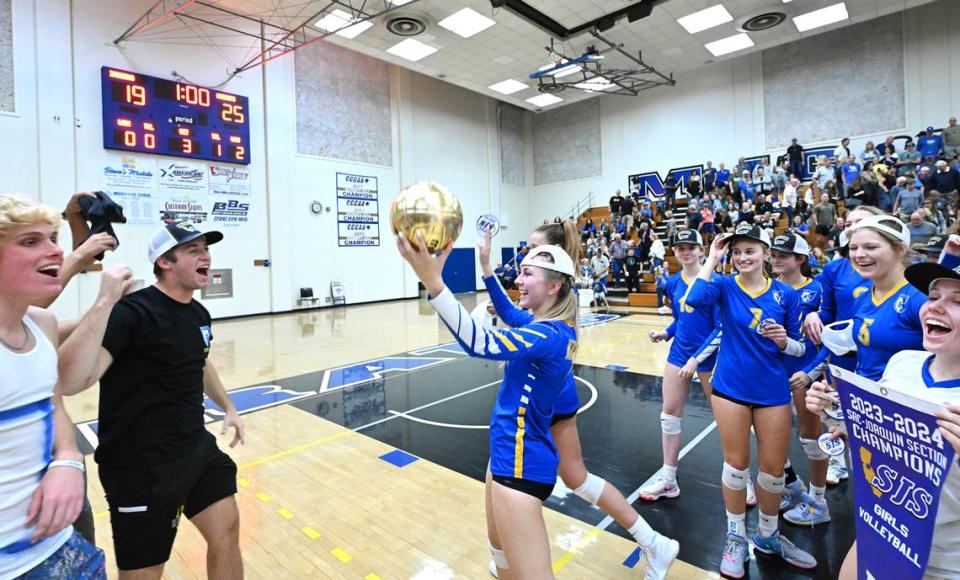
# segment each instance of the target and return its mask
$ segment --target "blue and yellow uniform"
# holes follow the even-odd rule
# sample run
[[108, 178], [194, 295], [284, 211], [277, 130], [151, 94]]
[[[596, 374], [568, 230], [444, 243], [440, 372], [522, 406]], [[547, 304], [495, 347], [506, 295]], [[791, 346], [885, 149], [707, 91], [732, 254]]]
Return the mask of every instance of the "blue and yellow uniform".
[[684, 277], [682, 271], [670, 276], [666, 284], [666, 291], [674, 320], [666, 329], [668, 337], [673, 340], [668, 356], [667, 362], [678, 367], [683, 367], [691, 357], [696, 357], [699, 362], [698, 371], [707, 372], [714, 369], [717, 357], [716, 350], [720, 340], [721, 325], [720, 306], [716, 303], [704, 308], [696, 308], [687, 303], [686, 298], [691, 282]]
[[[849, 320], [853, 318], [855, 301], [857, 296], [864, 292], [866, 281], [853, 266], [852, 262], [846, 258], [830, 261], [825, 266], [822, 272], [815, 277], [815, 281], [821, 286], [821, 302], [818, 314], [823, 324], [826, 325], [836, 321]], [[831, 363], [847, 370], [854, 371], [857, 363], [856, 354], [852, 353], [846, 356], [831, 356]], [[811, 374], [817, 366], [824, 361], [829, 353], [829, 349], [823, 348], [820, 356], [805, 367], [806, 373]]]
[[558, 396], [571, 375], [576, 346], [576, 331], [572, 321], [536, 321], [504, 331], [495, 330], [487, 331], [477, 324], [446, 287], [440, 294], [429, 301], [457, 341], [470, 356], [507, 361], [503, 381], [499, 390], [490, 423], [490, 470], [495, 477], [512, 478], [553, 486], [557, 478], [558, 453], [550, 434], [550, 426]]
[[[818, 311], [821, 304], [823, 291], [821, 285], [814, 279], [808, 279], [799, 286], [794, 287], [798, 294], [798, 299], [800, 310], [800, 317], [801, 323], [809, 313]], [[809, 338], [804, 337], [804, 342], [806, 349], [802, 357], [787, 357], [785, 361], [788, 377], [801, 370], [805, 372], [818, 358], [818, 348]]]
[[[533, 314], [516, 306], [510, 299], [495, 276], [482, 278], [486, 287], [491, 301], [500, 319], [509, 326], [515, 328], [524, 326], [533, 322]], [[551, 425], [559, 421], [576, 415], [580, 408], [580, 402], [576, 387], [573, 372], [567, 378], [554, 404], [554, 417], [551, 421]]]
[[872, 281], [866, 281], [866, 292], [860, 292], [855, 303], [853, 334], [857, 347], [857, 362], [856, 373], [871, 380], [877, 381], [881, 379], [884, 370], [891, 357], [898, 352], [905, 350], [923, 350], [923, 331], [919, 316], [919, 309], [927, 299], [925, 295], [903, 280], [881, 299], [874, 296]]
[[709, 308], [719, 302], [723, 336], [713, 381], [714, 393], [745, 404], [760, 406], [774, 406], [790, 404], [791, 396], [785, 361], [786, 354], [771, 340], [760, 334], [758, 328], [764, 320], [772, 320], [785, 328], [788, 336], [788, 351], [803, 355], [798, 293], [788, 285], [776, 280], [766, 279], [765, 287], [758, 293], [751, 293], [743, 288], [738, 276], [714, 276], [710, 283], [697, 278], [687, 294], [686, 303], [695, 308]]

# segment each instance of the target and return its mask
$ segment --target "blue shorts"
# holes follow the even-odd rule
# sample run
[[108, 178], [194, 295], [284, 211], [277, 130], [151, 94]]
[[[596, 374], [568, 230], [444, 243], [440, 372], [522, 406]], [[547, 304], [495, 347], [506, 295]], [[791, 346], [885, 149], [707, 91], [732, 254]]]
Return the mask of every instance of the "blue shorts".
[[72, 580], [106, 580], [107, 576], [105, 570], [105, 557], [103, 551], [88, 543], [79, 533], [75, 532], [56, 552], [38, 565], [19, 577], [18, 580], [36, 580], [56, 578], [68, 578]]
[[[678, 347], [675, 341], [671, 346], [668, 356], [667, 362], [673, 365], [681, 368], [686, 365], [687, 361], [694, 356], [695, 351], [688, 352], [682, 348]], [[719, 349], [698, 365], [697, 372], [712, 372], [715, 366]]]
[[580, 402], [575, 383], [566, 385], [558, 396], [554, 406], [554, 410], [552, 424], [576, 415], [580, 407]]

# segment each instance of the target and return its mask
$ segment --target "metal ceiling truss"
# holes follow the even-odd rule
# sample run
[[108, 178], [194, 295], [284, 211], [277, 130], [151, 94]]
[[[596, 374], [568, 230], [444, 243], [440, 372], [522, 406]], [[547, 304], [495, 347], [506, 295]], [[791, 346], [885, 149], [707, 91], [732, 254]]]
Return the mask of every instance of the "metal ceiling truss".
[[[605, 94], [636, 96], [642, 91], [660, 86], [674, 86], [676, 82], [671, 74], [667, 76], [644, 62], [640, 53], [634, 56], [623, 48], [623, 43], [615, 43], [603, 36], [595, 29], [589, 32], [594, 38], [607, 45], [606, 49], [598, 50], [591, 45], [583, 56], [569, 59], [553, 46], [546, 48], [557, 63], [555, 67], [529, 75], [530, 78], [538, 81], [538, 91], [545, 93], [557, 93], [569, 88]], [[629, 60], [631, 64], [626, 68], [604, 67], [604, 61], [606, 54], [619, 54]], [[573, 66], [579, 66], [581, 71], [557, 77], [558, 73]], [[585, 88], [591, 84], [595, 84], [596, 88]], [[601, 83], [600, 78], [607, 82]]]
[[[253, 56], [248, 58], [233, 71], [234, 75], [251, 69], [357, 24], [375, 19], [402, 7], [393, 5], [389, 0], [329, 0], [301, 3], [306, 9], [301, 12], [309, 16], [301, 16], [291, 25], [267, 14], [260, 15], [246, 14], [219, 6], [216, 1], [194, 0], [157, 0], [145, 13], [118, 38], [114, 40], [114, 44], [119, 44], [136, 38], [164, 23], [177, 20], [184, 24], [192, 22], [214, 27], [240, 36], [256, 39], [261, 43]], [[312, 26], [318, 21], [338, 9], [350, 15], [351, 20], [340, 28], [325, 31]], [[410, 0], [403, 8], [409, 7], [419, 0]]]
[[[654, 6], [666, 0], [638, 0], [618, 10], [571, 28], [567, 28], [523, 0], [489, 0], [494, 8], [503, 8], [551, 35], [551, 46], [546, 49], [557, 65], [551, 69], [530, 74], [530, 78], [538, 81], [538, 91], [548, 93], [557, 93], [569, 88], [591, 92], [636, 96], [641, 91], [659, 86], [674, 86], [676, 82], [671, 74], [667, 76], [642, 60], [642, 55], [639, 51], [636, 56], [624, 49], [624, 44], [611, 41], [600, 34], [612, 28], [623, 18], [632, 22], [649, 16]], [[587, 32], [608, 47], [600, 50], [591, 45], [582, 56], [573, 58], [567, 57], [555, 47], [554, 39], [563, 41]], [[602, 59], [608, 54], [614, 56], [618, 54], [629, 61], [626, 68], [605, 67]], [[563, 81], [555, 74], [577, 64], [582, 69], [575, 75], [562, 75]], [[592, 81], [599, 86], [609, 83], [617, 88], [595, 89], [583, 88]], [[600, 79], [605, 79], [607, 83], [596, 83]]]

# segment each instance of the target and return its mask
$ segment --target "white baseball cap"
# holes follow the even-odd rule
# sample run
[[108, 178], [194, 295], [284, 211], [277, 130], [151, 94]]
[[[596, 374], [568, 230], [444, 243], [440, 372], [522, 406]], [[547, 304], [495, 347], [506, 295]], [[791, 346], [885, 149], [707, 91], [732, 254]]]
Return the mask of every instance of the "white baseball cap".
[[851, 230], [850, 237], [855, 232], [862, 229], [871, 229], [875, 231], [882, 232], [893, 237], [909, 247], [911, 239], [909, 228], [898, 218], [890, 215], [883, 214], [881, 215], [872, 215], [859, 221]]
[[[522, 261], [520, 266], [533, 266], [558, 272], [571, 277], [575, 276], [574, 266], [571, 258], [561, 247], [554, 245], [540, 245], [531, 249]], [[553, 262], [543, 260], [535, 260], [534, 258], [543, 255], [549, 255]]]
[[188, 243], [201, 237], [205, 237], [208, 244], [215, 244], [223, 239], [223, 234], [218, 231], [200, 231], [193, 222], [183, 221], [164, 225], [156, 231], [151, 237], [148, 248], [148, 260], [153, 264], [165, 253], [177, 246]]

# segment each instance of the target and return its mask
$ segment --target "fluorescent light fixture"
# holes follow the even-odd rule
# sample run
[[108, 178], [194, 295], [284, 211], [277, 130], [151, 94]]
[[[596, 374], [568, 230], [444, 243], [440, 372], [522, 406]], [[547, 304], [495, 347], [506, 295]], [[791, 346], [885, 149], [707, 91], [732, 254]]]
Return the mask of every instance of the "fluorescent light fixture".
[[803, 32], [820, 27], [845, 20], [849, 18], [848, 12], [844, 2], [843, 2], [800, 15], [793, 18], [794, 23], [799, 31]]
[[342, 10], [336, 9], [316, 22], [314, 26], [326, 32], [335, 32], [339, 35], [349, 39], [354, 38], [374, 25], [368, 21], [360, 22], [351, 26], [350, 25], [359, 20]]
[[438, 22], [439, 26], [451, 31], [465, 38], [468, 38], [496, 24], [495, 21], [469, 8], [464, 8]]
[[534, 97], [526, 99], [526, 101], [538, 107], [546, 107], [563, 101], [563, 99], [551, 94], [544, 93]]
[[402, 6], [414, 0], [390, 0], [390, 4], [394, 6]]
[[511, 79], [510, 79], [491, 85], [487, 88], [505, 95], [509, 95], [528, 88], [527, 84]]
[[712, 53], [716, 57], [722, 56], [734, 52], [748, 48], [753, 47], [754, 43], [746, 33], [742, 33], [712, 42], [704, 45], [706, 49]]
[[437, 49], [412, 38], [408, 38], [387, 49], [387, 52], [408, 60], [415, 62], [420, 60], [425, 57], [437, 52]]
[[677, 19], [677, 22], [691, 34], [694, 34], [734, 20], [732, 16], [721, 3], [714, 6]]
[[[571, 65], [566, 67], [558, 68], [549, 75], [555, 78], [561, 78], [578, 72], [582, 70], [581, 65]], [[550, 63], [537, 69], [540, 71], [546, 71], [559, 66], [557, 63]], [[563, 59], [560, 64], [568, 62], [568, 59]]]

